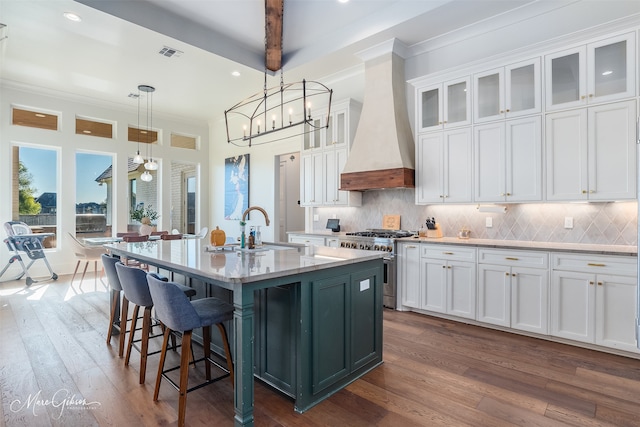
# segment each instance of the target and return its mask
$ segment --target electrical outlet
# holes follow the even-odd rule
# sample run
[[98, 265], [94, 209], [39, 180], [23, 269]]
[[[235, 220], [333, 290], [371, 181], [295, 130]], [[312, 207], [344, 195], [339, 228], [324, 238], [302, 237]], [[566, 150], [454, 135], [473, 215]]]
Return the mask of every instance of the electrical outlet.
[[572, 229], [573, 227], [573, 217], [565, 217], [564, 222], [564, 228], [567, 229]]
[[313, 217], [313, 221], [315, 222], [319, 221], [319, 216], [318, 214], [314, 214]]
[[492, 221], [492, 217], [486, 217], [485, 224], [487, 228], [491, 228], [493, 226]]

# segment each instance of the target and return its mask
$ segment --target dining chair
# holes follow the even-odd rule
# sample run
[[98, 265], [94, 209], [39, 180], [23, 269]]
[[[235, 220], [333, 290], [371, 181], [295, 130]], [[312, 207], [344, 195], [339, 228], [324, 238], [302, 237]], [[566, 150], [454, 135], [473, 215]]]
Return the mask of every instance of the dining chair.
[[208, 227], [203, 227], [196, 236], [199, 238], [205, 238], [207, 235], [208, 231]]
[[149, 240], [149, 236], [147, 235], [126, 235], [122, 236], [123, 241], [128, 242], [144, 242]]
[[[225, 378], [229, 377], [234, 384], [234, 369], [226, 330], [223, 322], [233, 319], [234, 306], [217, 298], [211, 297], [190, 301], [181, 290], [179, 284], [160, 280], [150, 273], [147, 279], [157, 318], [165, 325], [164, 335], [153, 400], [157, 402], [161, 383], [163, 378], [170, 382], [179, 392], [178, 419], [178, 426], [183, 427], [185, 423], [187, 393]], [[193, 330], [198, 328], [203, 328], [203, 342], [204, 356], [194, 362], [205, 360], [205, 381], [188, 389], [189, 364], [192, 334]], [[175, 332], [182, 332], [181, 354], [179, 367], [164, 369], [170, 333]], [[220, 331], [225, 352], [227, 367], [223, 366], [211, 358], [211, 325], [216, 325]], [[179, 368], [179, 384], [175, 383], [167, 374]], [[212, 363], [224, 373], [212, 379], [211, 374], [211, 367]]]
[[[116, 263], [115, 265], [118, 277], [126, 298], [130, 302], [134, 304], [124, 364], [128, 367], [132, 348], [140, 351], [140, 372], [139, 381], [141, 385], [145, 382], [147, 358], [148, 355], [159, 353], [157, 352], [149, 352], [148, 347], [149, 339], [160, 335], [151, 335], [152, 319], [150, 314], [154, 304], [150, 294], [149, 287], [147, 280], [147, 272], [139, 268], [127, 266], [121, 263]], [[140, 339], [135, 339], [135, 334], [140, 308], [143, 308], [143, 322]], [[179, 285], [179, 289], [187, 299], [196, 295], [195, 289], [183, 285]], [[133, 345], [138, 342], [142, 343], [139, 349]], [[159, 281], [164, 280], [155, 275], [154, 276]], [[126, 316], [123, 312], [122, 317]]]
[[[96, 284], [98, 279], [98, 270], [97, 266], [98, 262], [101, 258], [101, 255], [107, 251], [101, 246], [90, 246], [82, 243], [68, 231], [68, 235], [72, 243], [75, 255], [78, 259], [76, 265], [72, 278], [71, 283], [73, 283], [80, 265], [83, 260], [85, 263], [84, 268], [80, 282], [80, 286], [81, 286], [90, 262], [94, 262], [94, 273]], [[102, 275], [103, 267], [101, 269], [101, 277]]]
[[160, 236], [161, 240], [181, 240], [182, 238], [182, 234], [164, 234]]
[[[131, 243], [141, 242], [145, 242], [149, 240], [149, 235], [137, 235], [139, 234], [131, 235], [127, 235], [125, 234], [122, 238], [124, 242]], [[148, 271], [148, 265], [141, 262], [135, 259], [123, 258], [123, 262], [125, 265], [142, 268]]]

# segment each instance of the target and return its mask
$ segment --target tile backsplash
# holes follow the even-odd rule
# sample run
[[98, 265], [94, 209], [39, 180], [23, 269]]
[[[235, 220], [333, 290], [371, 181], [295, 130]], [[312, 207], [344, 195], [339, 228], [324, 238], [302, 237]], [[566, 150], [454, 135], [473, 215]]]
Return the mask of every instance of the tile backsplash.
[[[319, 220], [313, 222], [313, 231], [324, 231], [328, 218], [339, 217], [342, 231], [358, 231], [370, 228], [381, 228], [383, 214], [401, 214], [401, 228], [407, 230], [418, 230], [425, 222], [426, 218], [434, 217], [440, 225], [444, 236], [454, 237], [463, 226], [471, 231], [471, 237], [504, 240], [515, 240], [616, 245], [637, 245], [637, 205], [636, 201], [626, 202], [592, 203], [553, 203], [501, 204], [507, 208], [506, 213], [495, 213], [479, 212], [476, 204], [460, 205], [415, 205], [413, 189], [396, 189], [394, 190], [377, 190], [364, 192], [362, 207], [334, 208], [325, 207], [314, 209], [314, 214], [318, 215]], [[573, 229], [564, 228], [566, 218], [573, 218]], [[492, 227], [486, 227], [486, 217], [491, 217]]]

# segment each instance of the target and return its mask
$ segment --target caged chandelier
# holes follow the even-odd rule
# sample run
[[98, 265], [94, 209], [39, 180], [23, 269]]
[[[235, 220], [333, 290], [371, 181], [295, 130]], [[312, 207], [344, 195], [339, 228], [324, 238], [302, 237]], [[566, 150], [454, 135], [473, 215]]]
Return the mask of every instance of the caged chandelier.
[[[328, 128], [331, 105], [332, 90], [323, 84], [315, 81], [302, 81], [285, 84], [281, 66], [282, 44], [282, 22], [284, 6], [284, 0], [265, 0], [265, 66], [263, 90], [239, 102], [225, 112], [225, 123], [228, 143], [243, 147], [273, 142], [312, 132], [321, 128]], [[280, 70], [280, 84], [267, 89], [267, 70], [274, 71]], [[302, 125], [302, 130], [296, 132], [295, 128]], [[323, 111], [319, 113], [321, 106]]]

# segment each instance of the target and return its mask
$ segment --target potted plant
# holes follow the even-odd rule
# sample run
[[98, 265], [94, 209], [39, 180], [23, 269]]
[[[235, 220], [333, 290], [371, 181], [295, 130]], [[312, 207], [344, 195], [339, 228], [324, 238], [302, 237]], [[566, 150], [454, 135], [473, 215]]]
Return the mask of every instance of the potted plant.
[[152, 231], [152, 224], [155, 225], [154, 221], [159, 218], [158, 212], [152, 208], [152, 205], [144, 206], [142, 205], [130, 211], [130, 216], [132, 220], [142, 223], [141, 224], [139, 233], [142, 234], [149, 235]]

